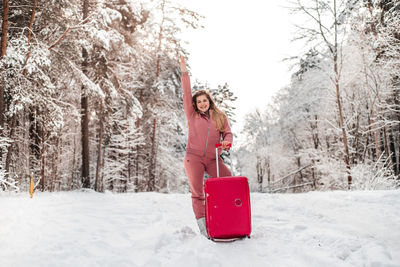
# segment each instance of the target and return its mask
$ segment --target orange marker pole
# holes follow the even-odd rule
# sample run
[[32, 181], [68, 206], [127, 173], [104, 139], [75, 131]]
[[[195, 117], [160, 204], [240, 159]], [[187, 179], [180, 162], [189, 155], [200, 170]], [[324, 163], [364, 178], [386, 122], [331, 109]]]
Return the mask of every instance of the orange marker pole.
[[34, 189], [33, 180], [33, 176], [31, 172], [30, 179], [30, 196], [32, 199], [33, 195], [33, 187]]

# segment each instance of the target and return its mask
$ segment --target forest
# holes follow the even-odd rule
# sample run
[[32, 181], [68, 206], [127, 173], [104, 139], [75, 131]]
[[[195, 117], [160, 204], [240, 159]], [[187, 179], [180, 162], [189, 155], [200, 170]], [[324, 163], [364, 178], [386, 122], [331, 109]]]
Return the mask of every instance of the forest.
[[[79, 0], [40, 1], [36, 0], [4, 0], [0, 3], [1, 23], [0, 82], [0, 191], [27, 191], [32, 176], [36, 191], [67, 191], [86, 188], [101, 192], [189, 192], [183, 166], [188, 127], [184, 118], [178, 56], [191, 57], [180, 34], [182, 30], [202, 27], [203, 16], [170, 0]], [[289, 59], [292, 63], [290, 84], [280, 90], [271, 103], [262, 110], [247, 114], [244, 126], [239, 134], [247, 140], [234, 149], [232, 162], [236, 173], [248, 177], [252, 191], [269, 192], [304, 192], [312, 190], [356, 190], [397, 189], [400, 184], [400, 26], [400, 2], [396, 0], [298, 0], [287, 3], [292, 13], [305, 17], [306, 23], [298, 25], [293, 41], [306, 43], [305, 52]], [[234, 121], [235, 96], [227, 83], [212, 89], [202, 80], [193, 86], [194, 90], [205, 87], [210, 90], [217, 103], [230, 119]]]

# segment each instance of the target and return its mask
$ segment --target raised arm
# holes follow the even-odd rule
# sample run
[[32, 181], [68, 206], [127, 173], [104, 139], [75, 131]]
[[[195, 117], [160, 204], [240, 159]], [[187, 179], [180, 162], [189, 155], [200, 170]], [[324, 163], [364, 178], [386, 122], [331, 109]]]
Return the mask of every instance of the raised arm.
[[180, 58], [181, 82], [183, 90], [183, 95], [184, 109], [187, 119], [195, 112], [194, 108], [192, 104], [192, 98], [190, 80], [187, 69], [184, 57], [182, 55]]
[[227, 117], [225, 119], [225, 124], [224, 126], [225, 130], [226, 131], [222, 132], [222, 149], [227, 150], [229, 150], [229, 145], [231, 145], [233, 141], [233, 135], [231, 131], [230, 125], [229, 125]]

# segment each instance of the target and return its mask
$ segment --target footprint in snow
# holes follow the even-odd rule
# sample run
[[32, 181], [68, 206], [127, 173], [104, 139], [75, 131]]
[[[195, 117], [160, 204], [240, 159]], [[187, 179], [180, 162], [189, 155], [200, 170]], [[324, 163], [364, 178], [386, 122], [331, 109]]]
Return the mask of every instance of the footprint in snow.
[[295, 225], [294, 228], [295, 231], [302, 231], [307, 229], [307, 226], [303, 225]]
[[196, 236], [196, 232], [191, 228], [187, 226], [184, 226], [184, 227], [180, 229], [175, 231], [174, 234], [175, 235], [179, 237], [179, 239], [184, 240], [191, 238], [195, 236]]

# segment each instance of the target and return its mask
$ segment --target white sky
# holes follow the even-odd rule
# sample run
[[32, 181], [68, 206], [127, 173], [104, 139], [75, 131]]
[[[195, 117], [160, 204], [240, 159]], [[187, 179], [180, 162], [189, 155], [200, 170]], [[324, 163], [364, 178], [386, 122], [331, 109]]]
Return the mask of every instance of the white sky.
[[281, 6], [288, 4], [284, 1], [258, 0], [240, 1], [236, 0], [175, 0], [179, 3], [206, 17], [203, 21], [204, 29], [188, 30], [182, 37], [189, 42], [186, 47], [190, 54], [188, 61], [192, 74], [192, 81], [198, 79], [203, 82], [208, 82], [212, 88], [216, 88], [218, 84], [228, 83], [238, 99], [236, 103], [236, 118], [238, 122], [234, 127], [236, 131], [241, 129], [243, 122], [244, 115], [258, 108], [264, 110], [267, 103], [271, 101], [271, 97], [281, 88], [289, 83], [290, 74], [288, 62], [282, 62], [283, 58], [297, 54], [299, 44], [292, 44], [290, 40], [295, 29], [288, 10]]

